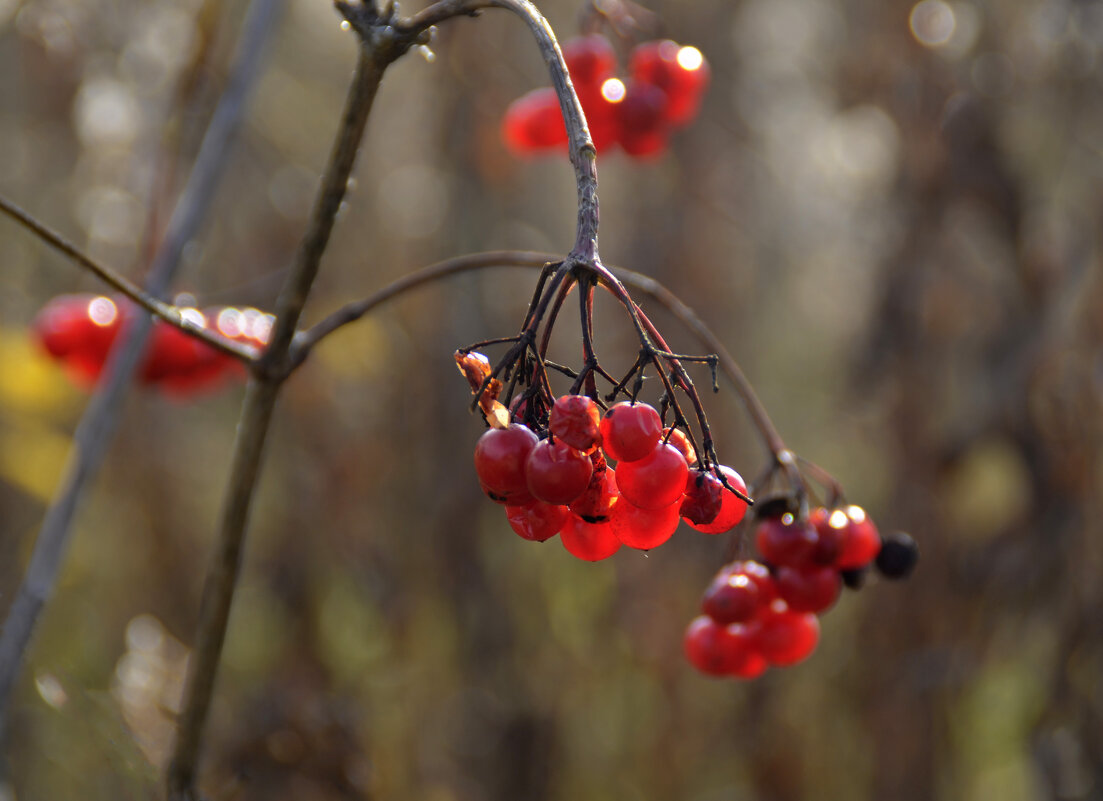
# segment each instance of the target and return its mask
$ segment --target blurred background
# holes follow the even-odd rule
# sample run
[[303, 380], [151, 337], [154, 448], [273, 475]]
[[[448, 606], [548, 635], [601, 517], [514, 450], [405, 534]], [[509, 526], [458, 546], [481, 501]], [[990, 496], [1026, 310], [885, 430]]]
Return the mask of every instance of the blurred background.
[[[211, 798], [644, 801], [1103, 799], [1103, 408], [1103, 283], [1101, 273], [1103, 3], [1090, 0], [657, 0], [609, 33], [625, 58], [634, 41], [666, 36], [701, 48], [714, 72], [701, 114], [662, 158], [642, 164], [615, 152], [600, 159], [603, 259], [657, 277], [700, 313], [743, 365], [791, 449], [829, 469], [884, 530], [909, 530], [923, 550], [919, 568], [907, 583], [870, 582], [824, 616], [822, 644], [807, 662], [746, 684], [704, 678], [683, 662], [680, 639], [729, 543], [683, 529], [662, 549], [583, 564], [558, 544], [522, 542], [476, 485], [470, 452], [482, 429], [451, 359], [456, 346], [516, 332], [535, 276], [522, 270], [475, 273], [405, 296], [329, 339], [287, 386], [277, 412], [207, 738], [203, 786]], [[80, 510], [59, 589], [42, 619], [19, 686], [7, 749], [6, 799], [156, 797], [242, 391], [236, 387], [184, 402], [134, 388], [109, 457]], [[0, 0], [0, 192], [129, 276], [142, 276], [223, 83], [245, 5], [198, 0]], [[389, 70], [379, 95], [352, 190], [307, 312], [308, 323], [422, 265], [457, 254], [504, 247], [565, 252], [574, 240], [574, 180], [564, 157], [523, 161], [502, 147], [498, 124], [509, 101], [548, 80], [531, 37], [519, 19], [497, 10], [442, 26], [429, 59], [412, 52]], [[355, 42], [326, 0], [290, 0], [208, 223], [187, 249], [177, 288], [206, 304], [271, 306], [304, 224], [355, 60]], [[50, 296], [100, 287], [7, 220], [0, 227], [0, 608], [10, 603], [87, 398], [28, 339], [28, 323]], [[729, 386], [706, 398], [721, 458], [750, 478], [765, 465], [765, 453]], [[618, 373], [634, 358], [633, 335], [613, 303], [600, 303], [597, 346], [605, 366]], [[562, 39], [576, 34], [587, 10], [573, 0], [553, 0], [542, 7]], [[645, 303], [676, 349], [700, 350], [671, 317]], [[555, 345], [561, 362], [580, 361], [571, 314]]]

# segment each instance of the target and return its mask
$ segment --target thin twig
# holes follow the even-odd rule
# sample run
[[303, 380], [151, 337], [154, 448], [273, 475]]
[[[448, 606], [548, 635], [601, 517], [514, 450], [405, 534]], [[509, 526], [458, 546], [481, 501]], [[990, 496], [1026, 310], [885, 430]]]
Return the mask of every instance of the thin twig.
[[[254, 347], [227, 339], [214, 332], [201, 327], [183, 315], [178, 307], [160, 300], [157, 295], [164, 291], [153, 285], [158, 261], [165, 264], [176, 263], [179, 259], [179, 252], [195, 232], [199, 219], [179, 219], [177, 230], [188, 233], [188, 237], [180, 244], [167, 249], [173, 231], [171, 222], [151, 268], [148, 287], [143, 289], [111, 268], [94, 260], [60, 234], [54, 231], [12, 202], [0, 196], [0, 211], [27, 229], [45, 243], [97, 277], [148, 312], [221, 352], [247, 364], [254, 360], [259, 351]], [[220, 114], [216, 110], [209, 131], [216, 131], [216, 122], [220, 128], [233, 121], [227, 118], [227, 111]], [[195, 183], [195, 189], [185, 188], [197, 196], [210, 192], [210, 188]], [[221, 138], [221, 134], [203, 141], [213, 143], [207, 149], [212, 157], [217, 152], [209, 148]], [[210, 179], [206, 168], [200, 176], [205, 185]], [[184, 195], [176, 211], [184, 211]], [[197, 155], [196, 168], [202, 165]], [[196, 213], [189, 210], [188, 215]]]
[[[107, 366], [106, 378], [92, 398], [74, 434], [74, 443], [60, 486], [43, 520], [24, 579], [13, 601], [0, 638], [0, 733], [5, 729], [12, 691], [40, 612], [53, 593], [78, 503], [103, 459], [121, 413], [121, 399], [136, 368], [153, 319], [141, 315], [129, 327], [125, 343], [114, 350]], [[138, 289], [115, 273], [93, 262], [73, 246], [2, 200], [2, 208], [66, 255], [92, 271], [125, 293], [159, 316], [179, 326], [179, 312], [156, 299], [170, 284], [184, 246], [194, 235], [209, 208], [250, 91], [255, 84], [263, 47], [271, 32], [279, 0], [257, 0], [252, 5], [231, 74], [204, 138], [190, 175], [151, 267], [147, 290]], [[252, 356], [216, 337], [200, 337], [243, 361], [251, 361]], [[184, 329], [197, 335], [193, 326]]]

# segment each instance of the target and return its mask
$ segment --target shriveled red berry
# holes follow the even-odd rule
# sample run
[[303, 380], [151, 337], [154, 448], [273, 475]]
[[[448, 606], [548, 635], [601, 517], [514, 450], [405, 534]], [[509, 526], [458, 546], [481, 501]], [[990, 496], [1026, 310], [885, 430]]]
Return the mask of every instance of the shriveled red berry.
[[614, 533], [623, 544], [641, 550], [649, 550], [655, 548], [669, 540], [677, 528], [680, 519], [677, 502], [667, 507], [655, 510], [641, 508], [630, 503], [627, 499], [621, 498], [614, 506], [610, 519], [610, 524]]
[[560, 531], [560, 539], [564, 546], [570, 553], [578, 558], [589, 561], [597, 561], [609, 557], [621, 547], [621, 543], [612, 531], [609, 523], [588, 523], [572, 513], [568, 515], [567, 519]]
[[687, 659], [698, 670], [708, 675], [719, 677], [730, 676], [744, 678], [753, 678], [765, 670], [765, 661], [758, 652], [755, 634], [751, 628], [737, 625], [727, 626], [718, 623], [705, 614], [694, 619], [689, 625], [684, 637], [684, 648]]
[[874, 560], [881, 548], [881, 539], [877, 529], [861, 507], [850, 504], [844, 511], [847, 521], [841, 549], [835, 564], [838, 569], [851, 569], [864, 567]]
[[489, 429], [480, 438], [475, 447], [474, 460], [477, 475], [484, 490], [495, 502], [518, 505], [529, 502], [533, 498], [528, 490], [525, 468], [527, 458], [538, 442], [536, 435], [524, 425], [513, 424], [504, 429]]
[[842, 582], [838, 571], [834, 567], [809, 565], [802, 567], [793, 567], [782, 565], [776, 569], [775, 580], [779, 595], [792, 611], [818, 613], [826, 610], [834, 604], [840, 594]]
[[723, 485], [717, 478], [707, 471], [691, 470], [688, 475], [685, 488], [685, 496], [681, 502], [680, 514], [692, 525], [697, 526], [710, 524], [715, 520], [721, 509]]
[[[724, 486], [720, 481], [710, 474], [709, 477], [716, 483], [710, 487], [720, 489], [720, 508], [717, 514], [710, 522], [696, 523], [687, 516], [687, 520], [691, 526], [697, 530], [707, 534], [718, 534], [726, 532], [735, 527], [744, 517], [748, 504]], [[729, 467], [721, 465], [719, 469], [731, 487], [746, 494], [746, 486], [741, 476], [735, 471]], [[689, 498], [689, 493], [687, 488], [687, 501]]]
[[526, 154], [554, 149], [566, 144], [568, 140], [558, 98], [553, 88], [544, 87], [529, 92], [511, 103], [504, 116], [502, 125], [503, 139], [517, 153]]
[[632, 81], [627, 84], [624, 99], [616, 105], [619, 127], [619, 143], [626, 153], [638, 158], [658, 157], [666, 148], [670, 131], [670, 125], [666, 115], [668, 102], [666, 94], [659, 88], [646, 82]]
[[637, 506], [646, 509], [663, 509], [679, 501], [683, 495], [689, 469], [680, 451], [670, 445], [659, 443], [646, 457], [634, 461], [622, 462], [618, 465], [616, 477], [618, 488], [622, 497]]
[[536, 498], [552, 504], [568, 504], [578, 498], [588, 486], [592, 473], [591, 459], [581, 451], [558, 440], [549, 438], [539, 442], [528, 454], [524, 468], [529, 493]]
[[667, 120], [673, 125], [678, 126], [686, 124], [698, 114], [701, 99], [710, 77], [710, 71], [707, 63], [700, 51], [693, 47], [681, 46], [670, 40], [643, 42], [634, 49], [630, 58], [629, 67], [633, 79], [656, 86], [666, 94], [668, 101], [666, 112]]
[[519, 536], [527, 540], [542, 542], [554, 537], [564, 525], [569, 513], [567, 507], [545, 503], [540, 500], [524, 505], [507, 505], [505, 509], [510, 526]]
[[715, 577], [706, 590], [702, 600], [702, 611], [716, 621], [723, 624], [749, 622], [755, 618], [765, 599], [757, 582], [744, 572], [730, 572], [725, 570]]
[[[620, 497], [616, 485], [614, 469], [605, 465], [602, 456], [600, 465], [595, 461], [594, 473], [587, 488], [569, 507], [572, 512], [590, 523], [608, 522], [617, 499]], [[600, 454], [595, 452], [591, 459]]]
[[649, 404], [624, 402], [615, 405], [608, 409], [600, 423], [600, 430], [602, 437], [602, 446], [608, 457], [618, 462], [624, 463], [639, 460], [650, 454], [660, 440], [662, 425], [658, 412]]
[[814, 614], [791, 611], [783, 601], [774, 601], [761, 616], [757, 636], [757, 643], [761, 654], [771, 665], [784, 666], [796, 664], [804, 660], [814, 651], [819, 639], [820, 628], [818, 620]]
[[597, 404], [590, 397], [579, 395], [565, 395], [556, 399], [550, 412], [549, 421], [549, 430], [557, 439], [572, 447], [589, 454], [601, 442], [600, 423], [601, 413]]
[[779, 517], [763, 519], [756, 528], [756, 543], [758, 550], [767, 561], [778, 566], [782, 565], [799, 566], [810, 564], [817, 542], [817, 535], [814, 529], [807, 523], [794, 517], [792, 513], [785, 513]]

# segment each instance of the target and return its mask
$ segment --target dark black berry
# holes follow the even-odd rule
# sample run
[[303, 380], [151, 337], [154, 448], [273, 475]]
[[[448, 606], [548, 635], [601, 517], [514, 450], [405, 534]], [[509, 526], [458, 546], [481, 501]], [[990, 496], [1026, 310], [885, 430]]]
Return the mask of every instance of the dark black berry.
[[908, 534], [901, 532], [894, 532], [883, 537], [881, 549], [875, 560], [876, 569], [885, 577], [891, 579], [899, 579], [906, 578], [914, 569], [918, 560], [919, 553], [917, 544]]
[[869, 572], [868, 567], [845, 569], [840, 571], [840, 575], [845, 586], [851, 590], [856, 590], [861, 588]]

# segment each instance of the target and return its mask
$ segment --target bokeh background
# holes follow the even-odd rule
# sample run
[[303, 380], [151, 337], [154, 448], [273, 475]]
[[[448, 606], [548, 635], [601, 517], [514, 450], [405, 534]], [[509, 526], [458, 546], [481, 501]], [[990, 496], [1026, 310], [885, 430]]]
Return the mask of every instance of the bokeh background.
[[[822, 644], [806, 663], [745, 684], [707, 679], [685, 665], [679, 640], [729, 543], [682, 530], [662, 549], [582, 564], [558, 545], [522, 542], [477, 487], [469, 455], [482, 428], [450, 356], [459, 345], [516, 331], [534, 276], [517, 270], [464, 276], [402, 298], [326, 342], [287, 387], [277, 413], [207, 740], [203, 785], [212, 798], [644, 801], [965, 801], [1103, 798], [1103, 487], [1100, 482], [1103, 303], [1101, 276], [1103, 3], [1092, 0], [659, 0], [636, 10], [602, 3], [623, 58], [635, 40], [666, 36], [702, 49], [714, 73], [700, 118], [655, 162], [600, 158], [603, 258], [661, 279], [701, 314], [745, 368], [791, 448], [831, 470], [883, 528], [911, 531], [924, 555], [907, 583], [871, 582], [825, 615]], [[61, 582], [38, 630], [16, 698], [2, 799], [156, 798], [242, 390], [235, 386], [188, 402], [134, 389], [108, 459], [81, 508]], [[0, 0], [0, 191], [126, 274], [141, 277], [223, 83], [245, 4], [175, 0]], [[573, 179], [564, 157], [522, 161], [502, 148], [498, 125], [507, 102], [548, 79], [524, 24], [498, 10], [441, 27], [430, 60], [412, 52], [386, 74], [351, 192], [306, 315], [309, 321], [422, 265], [456, 254], [504, 247], [565, 251], [574, 239]], [[355, 44], [326, 0], [291, 0], [208, 223], [187, 249], [178, 288], [199, 303], [271, 306], [304, 223], [355, 59]], [[99, 287], [7, 220], [0, 227], [0, 606], [9, 604], [88, 396], [36, 351], [26, 332], [37, 309], [53, 295]], [[766, 456], [730, 387], [707, 399], [722, 458], [751, 477]], [[599, 305], [598, 353], [611, 368], [633, 359], [632, 333], [612, 303]], [[543, 8], [562, 38], [594, 18], [575, 0], [551, 0]], [[654, 317], [678, 349], [700, 349], [658, 308]], [[579, 360], [571, 314], [556, 345], [562, 361]]]

